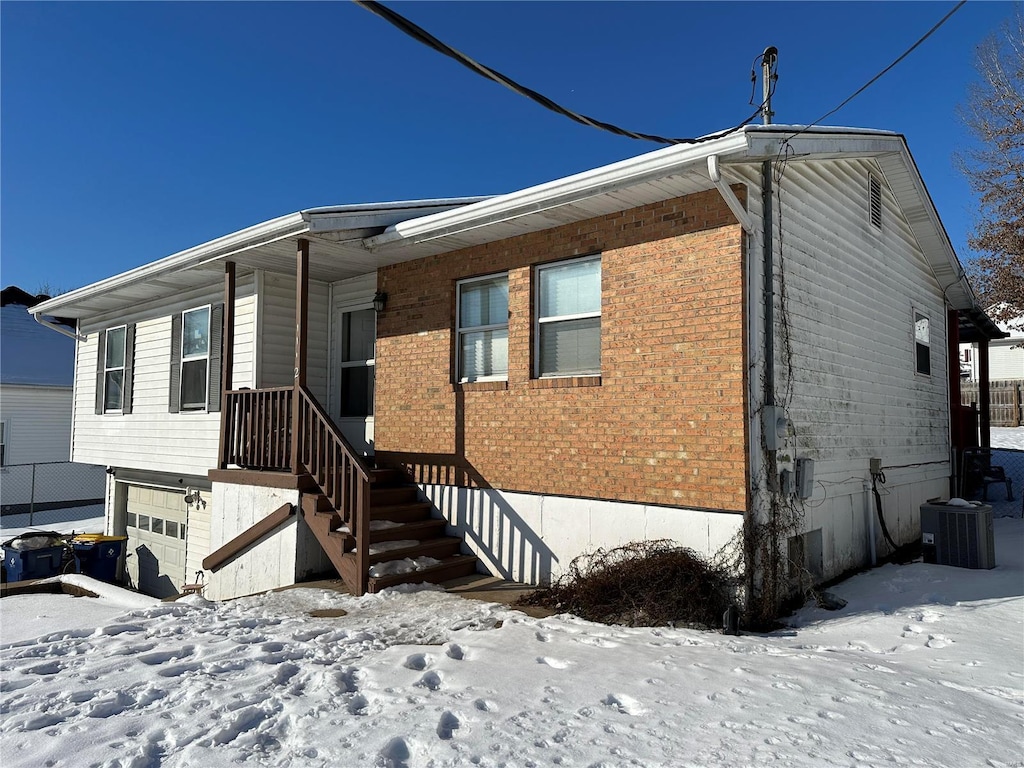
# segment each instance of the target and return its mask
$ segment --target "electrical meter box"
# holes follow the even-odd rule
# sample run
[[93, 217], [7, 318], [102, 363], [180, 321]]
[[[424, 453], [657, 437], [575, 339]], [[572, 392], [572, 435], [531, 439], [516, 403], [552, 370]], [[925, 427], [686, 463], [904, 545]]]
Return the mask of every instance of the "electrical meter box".
[[801, 499], [808, 499], [813, 495], [814, 475], [814, 460], [809, 458], [797, 458], [795, 464], [795, 475], [796, 495]]

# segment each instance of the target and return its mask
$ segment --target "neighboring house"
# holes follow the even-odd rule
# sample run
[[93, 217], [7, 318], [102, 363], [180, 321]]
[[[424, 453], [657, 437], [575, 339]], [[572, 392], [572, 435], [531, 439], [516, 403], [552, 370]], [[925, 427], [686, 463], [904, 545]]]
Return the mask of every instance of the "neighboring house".
[[639, 539], [668, 538], [709, 556], [733, 544], [753, 595], [777, 573], [828, 579], [865, 564], [883, 547], [872, 507], [870, 460], [877, 457], [886, 477], [884, 516], [899, 544], [919, 537], [919, 505], [950, 489], [959, 376], [948, 367], [960, 341], [1001, 335], [977, 305], [902, 135], [869, 130], [751, 126], [722, 138], [662, 150], [497, 197], [312, 209], [265, 222], [51, 300], [35, 309], [77, 318], [79, 339], [73, 456], [111, 466], [108, 526], [150, 554], [138, 584], [159, 594], [206, 566], [209, 597], [224, 598], [286, 584], [333, 565], [356, 593], [404, 581], [438, 580], [475, 569], [530, 583], [549, 579], [582, 552]]
[[[996, 325], [1003, 332], [1004, 338], [977, 341], [959, 346], [961, 377], [964, 381], [961, 396], [963, 405], [970, 407], [987, 397], [989, 408], [978, 416], [968, 415], [964, 432], [974, 434], [974, 422], [986, 423], [986, 416], [991, 426], [1014, 427], [1024, 425], [1024, 329], [1024, 314]], [[988, 445], [987, 439], [981, 437], [979, 444]], [[1002, 308], [997, 305], [987, 309], [991, 311]], [[983, 382], [988, 382], [988, 386], [983, 386]]]
[[102, 467], [69, 464], [70, 455], [75, 344], [73, 340], [44, 327], [35, 321], [28, 309], [50, 297], [32, 295], [12, 285], [0, 291], [0, 508], [5, 515], [103, 502], [104, 476]]
[[[989, 381], [1024, 380], [1024, 325], [1024, 314], [1015, 320], [997, 323], [999, 329], [1008, 334], [1005, 338], [993, 340], [988, 343], [989, 369]], [[980, 345], [976, 342], [971, 344], [960, 344], [961, 367], [966, 379], [974, 383], [980, 379]]]

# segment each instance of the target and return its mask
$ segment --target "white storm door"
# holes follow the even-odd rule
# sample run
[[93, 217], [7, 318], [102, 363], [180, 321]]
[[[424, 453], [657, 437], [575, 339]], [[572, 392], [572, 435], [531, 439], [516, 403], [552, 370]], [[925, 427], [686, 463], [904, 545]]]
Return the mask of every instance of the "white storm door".
[[375, 366], [376, 314], [371, 305], [354, 306], [335, 306], [333, 325], [335, 333], [334, 346], [335, 368], [332, 387], [332, 416], [345, 437], [358, 452], [368, 456], [373, 454], [373, 437]]

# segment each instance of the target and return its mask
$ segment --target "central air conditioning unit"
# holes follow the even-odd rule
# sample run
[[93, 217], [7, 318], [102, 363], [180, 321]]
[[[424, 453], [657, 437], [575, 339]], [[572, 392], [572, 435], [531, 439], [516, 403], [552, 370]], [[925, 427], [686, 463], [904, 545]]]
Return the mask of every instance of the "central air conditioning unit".
[[931, 500], [920, 507], [923, 562], [975, 569], [990, 569], [995, 567], [992, 508], [988, 505], [974, 506], [957, 506]]

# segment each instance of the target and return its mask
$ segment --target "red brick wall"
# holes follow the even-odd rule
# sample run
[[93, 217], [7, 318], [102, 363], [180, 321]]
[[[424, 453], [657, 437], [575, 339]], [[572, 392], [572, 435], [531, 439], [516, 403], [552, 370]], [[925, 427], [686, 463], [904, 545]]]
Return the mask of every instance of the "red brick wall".
[[[389, 295], [388, 308], [378, 319], [375, 439], [379, 460], [408, 464], [422, 481], [551, 494], [731, 510], [746, 509], [743, 260], [742, 231], [715, 190], [381, 269], [377, 283]], [[602, 254], [601, 376], [575, 379], [532, 380], [531, 265], [598, 252]], [[509, 372], [505, 383], [453, 384], [455, 282], [460, 278], [509, 270]]]

